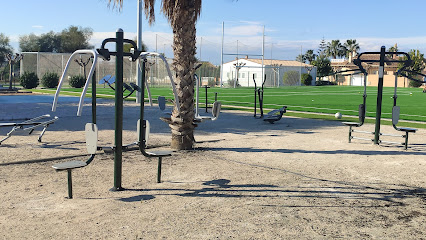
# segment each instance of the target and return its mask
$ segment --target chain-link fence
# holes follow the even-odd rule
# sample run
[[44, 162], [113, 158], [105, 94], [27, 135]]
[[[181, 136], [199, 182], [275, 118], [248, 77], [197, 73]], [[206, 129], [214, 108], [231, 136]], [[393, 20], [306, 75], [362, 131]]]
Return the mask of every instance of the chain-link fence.
[[[35, 72], [40, 79], [46, 72], [51, 72], [56, 73], [61, 76], [66, 66], [68, 60], [71, 54], [65, 53], [47, 53], [23, 52], [24, 57], [21, 62], [20, 73], [29, 72]], [[147, 80], [150, 86], [170, 86], [170, 82], [164, 62], [160, 58], [154, 57], [149, 57], [146, 65], [147, 73]], [[92, 61], [87, 61], [89, 56], [82, 54], [83, 55], [76, 56], [68, 68], [67, 75], [64, 84], [68, 84], [68, 81], [71, 76], [88, 74], [89, 71], [92, 66]], [[97, 79], [101, 79], [107, 75], [115, 76], [115, 57], [111, 56], [111, 61], [105, 61], [102, 59], [98, 59], [96, 70], [96, 75]], [[136, 62], [132, 62], [128, 58], [124, 58], [123, 69], [123, 82], [136, 82], [137, 66]], [[80, 63], [88, 62], [86, 66], [80, 65], [74, 60], [79, 60]], [[173, 60], [167, 59], [169, 65], [171, 65]]]

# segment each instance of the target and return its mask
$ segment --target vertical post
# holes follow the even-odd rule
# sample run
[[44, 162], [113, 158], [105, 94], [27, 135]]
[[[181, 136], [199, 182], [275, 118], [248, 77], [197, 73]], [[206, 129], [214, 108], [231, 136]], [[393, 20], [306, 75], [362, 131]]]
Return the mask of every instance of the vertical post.
[[223, 56], [224, 34], [224, 22], [222, 22], [222, 36], [221, 53], [221, 61], [220, 78], [220, 86], [222, 89], [223, 83]]
[[[144, 101], [141, 101], [140, 104], [140, 123], [139, 140], [141, 145], [144, 150], [145, 148], [146, 140], [145, 142], [146, 137], [145, 132], [146, 134], [146, 123], [144, 119]], [[146, 75], [145, 77], [146, 69], [146, 59], [144, 58], [145, 59], [141, 59], [142, 63], [142, 70], [141, 74], [142, 78], [141, 77], [142, 82], [141, 93], [141, 98], [144, 99], [145, 90], [144, 86], [145, 88]]]
[[13, 66], [14, 62], [13, 59], [13, 55], [9, 61], [10, 68], [9, 75], [9, 90], [11, 91], [13, 90], [12, 85], [13, 76], [12, 78], [13, 72]]
[[114, 187], [110, 190], [114, 191], [118, 191], [123, 190], [122, 185], [122, 142], [123, 120], [123, 64], [123, 38], [124, 34], [122, 29], [118, 29], [116, 33], [116, 76], [115, 107], [115, 140], [114, 163]]
[[208, 111], [208, 86], [205, 86], [205, 110], [207, 114]]
[[[138, 0], [137, 19], [137, 50], [141, 51], [142, 49], [142, 0]], [[141, 81], [141, 80], [140, 59], [138, 59], [136, 63], [137, 85], [142, 89], [143, 87]], [[136, 103], [141, 103], [139, 102], [144, 100], [142, 99], [141, 101], [141, 93], [138, 91], [136, 91]]]
[[72, 172], [71, 172], [72, 170], [71, 169], [67, 169], [68, 183], [68, 198], [70, 199], [74, 198], [71, 196], [73, 196], [72, 189]]
[[379, 72], [378, 87], [377, 100], [376, 111], [375, 132], [374, 144], [379, 144], [380, 142], [379, 138], [380, 136], [380, 131], [381, 113], [382, 101], [383, 87], [384, 67], [385, 48], [383, 45], [381, 48], [380, 57]]
[[263, 26], [262, 41], [262, 78], [261, 80], [262, 84], [264, 80], [263, 76], [264, 78], [264, 56], [265, 40], [265, 26]]
[[96, 92], [96, 68], [92, 76], [92, 123], [95, 124], [96, 124]]

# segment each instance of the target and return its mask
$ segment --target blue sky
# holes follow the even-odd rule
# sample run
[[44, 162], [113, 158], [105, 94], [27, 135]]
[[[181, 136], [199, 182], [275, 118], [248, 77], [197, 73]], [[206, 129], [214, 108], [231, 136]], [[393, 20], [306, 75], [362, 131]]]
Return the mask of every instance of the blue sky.
[[[222, 21], [225, 26], [224, 53], [262, 54], [262, 31], [265, 26], [265, 58], [292, 60], [299, 54], [309, 49], [316, 49], [322, 38], [327, 41], [336, 40], [356, 39], [361, 47], [361, 51], [379, 51], [382, 45], [389, 47], [397, 43], [401, 51], [417, 49], [426, 54], [426, 31], [424, 31], [426, 21], [422, 13], [426, 6], [426, 1], [422, 0], [367, 0], [350, 1], [338, 0], [299, 0], [295, 1], [277, 0], [237, 0], [204, 0], [200, 19], [197, 24], [197, 57], [220, 65], [222, 29]], [[15, 51], [19, 51], [18, 44], [19, 36], [34, 33], [38, 35], [50, 31], [59, 32], [71, 25], [92, 28], [94, 33], [90, 43], [98, 47], [104, 38], [113, 37], [116, 30], [121, 27], [126, 33], [125, 37], [132, 39], [136, 37], [137, 17], [137, 0], [125, 0], [122, 12], [107, 6], [107, 0], [14, 0], [12, 1], [2, 1], [1, 10], [0, 32], [8, 36]], [[158, 0], [155, 25], [149, 26], [144, 16], [143, 25], [143, 40], [151, 51], [165, 52], [167, 57], [172, 57], [172, 32], [167, 21], [160, 12], [160, 0]], [[235, 57], [225, 56], [225, 62]]]

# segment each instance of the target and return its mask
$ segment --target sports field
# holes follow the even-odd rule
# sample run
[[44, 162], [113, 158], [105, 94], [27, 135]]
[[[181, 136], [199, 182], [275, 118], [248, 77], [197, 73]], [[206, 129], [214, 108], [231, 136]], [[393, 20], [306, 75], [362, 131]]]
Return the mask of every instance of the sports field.
[[[264, 88], [264, 106], [265, 112], [271, 109], [276, 109], [286, 105], [290, 111], [296, 111], [333, 114], [340, 111], [344, 116], [358, 116], [358, 105], [362, 103], [363, 87], [351, 86], [319, 86], [311, 87], [303, 86], [301, 87]], [[401, 107], [400, 120], [408, 120], [426, 122], [426, 93], [423, 93], [421, 88], [399, 88], [397, 94], [397, 105]], [[231, 108], [240, 107], [243, 109], [253, 111], [254, 105], [254, 88], [241, 87], [237, 88], [208, 88], [208, 103], [214, 102], [216, 92], [218, 100], [222, 102], [224, 108]], [[391, 112], [392, 112], [394, 88], [385, 87], [383, 93], [382, 118], [391, 118]], [[375, 117], [376, 113], [377, 93], [377, 87], [367, 87], [367, 117]], [[165, 88], [151, 87], [151, 92], [154, 103], [158, 96], [164, 96], [169, 99], [173, 98], [171, 88]], [[97, 89], [97, 96], [103, 98], [114, 98], [114, 93], [112, 89], [99, 85]], [[61, 90], [61, 94], [81, 93], [81, 89], [65, 88]], [[200, 88], [200, 108], [204, 107], [205, 99], [205, 88]], [[128, 99], [135, 99], [133, 95]], [[147, 101], [147, 94], [145, 94], [146, 99]]]

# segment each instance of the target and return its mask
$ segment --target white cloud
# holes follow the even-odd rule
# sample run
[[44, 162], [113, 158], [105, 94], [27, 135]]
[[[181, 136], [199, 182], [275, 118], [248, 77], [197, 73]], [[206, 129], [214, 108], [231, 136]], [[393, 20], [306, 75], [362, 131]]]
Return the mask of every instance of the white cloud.
[[41, 29], [43, 29], [45, 27], [41, 25], [33, 25], [32, 28]]

